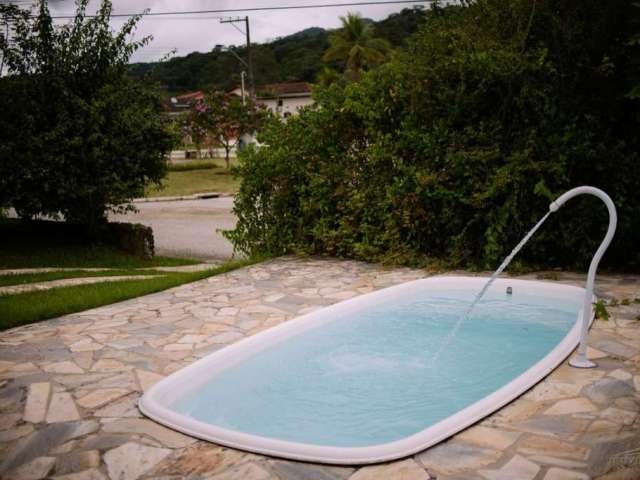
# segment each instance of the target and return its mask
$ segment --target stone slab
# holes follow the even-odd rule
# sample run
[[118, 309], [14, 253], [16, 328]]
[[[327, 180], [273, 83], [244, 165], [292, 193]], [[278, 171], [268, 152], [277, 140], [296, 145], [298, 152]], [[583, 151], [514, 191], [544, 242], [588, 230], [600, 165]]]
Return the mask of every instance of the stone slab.
[[431, 448], [417, 455], [418, 460], [426, 467], [428, 471], [439, 475], [450, 475], [459, 473], [466, 470], [475, 470], [489, 465], [495, 462], [500, 458], [501, 454], [498, 450], [480, 447], [465, 443], [451, 442], [447, 442]]
[[66, 392], [53, 393], [51, 400], [46, 419], [47, 423], [67, 422], [81, 419], [80, 416], [72, 397], [70, 393]]
[[34, 383], [29, 386], [25, 408], [23, 418], [25, 421], [33, 423], [41, 423], [45, 418], [51, 388], [51, 384], [48, 382], [37, 382], [39, 383]]
[[533, 480], [537, 475], [541, 468], [536, 464], [519, 455], [515, 455], [501, 468], [493, 470], [480, 470], [479, 473], [488, 480]]
[[387, 464], [364, 467], [350, 477], [350, 480], [386, 480], [390, 479], [405, 480], [430, 480], [430, 475], [411, 458], [406, 460]]
[[104, 460], [106, 464], [109, 477], [113, 480], [135, 480], [150, 470], [170, 454], [172, 450], [161, 448], [156, 448], [143, 445], [138, 443], [130, 442], [107, 452], [104, 456]]

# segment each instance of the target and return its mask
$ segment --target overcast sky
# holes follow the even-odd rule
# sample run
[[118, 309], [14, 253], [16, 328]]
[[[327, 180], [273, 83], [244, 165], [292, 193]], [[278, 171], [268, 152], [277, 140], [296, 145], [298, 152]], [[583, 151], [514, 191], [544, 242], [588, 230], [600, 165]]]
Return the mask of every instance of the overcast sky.
[[[133, 61], [155, 61], [175, 48], [179, 56], [195, 51], [208, 52], [217, 44], [228, 45], [239, 45], [245, 42], [244, 36], [230, 24], [221, 24], [218, 18], [220, 14], [161, 17], [144, 17], [140, 22], [136, 36], [153, 35], [153, 40], [149, 46], [135, 54]], [[362, 16], [379, 20], [412, 4], [396, 4], [392, 5], [323, 8], [311, 9], [255, 12], [229, 14], [230, 16], [249, 15], [252, 40], [260, 43], [291, 34], [309, 27], [335, 28], [340, 24], [339, 17], [350, 11], [360, 12]], [[113, 0], [113, 13], [133, 13], [148, 9], [152, 12], [183, 11], [299, 5], [310, 5], [340, 3], [350, 3], [356, 0], [193, 0]], [[49, 0], [52, 15], [72, 14], [74, 10], [74, 0]], [[113, 19], [112, 23], [115, 29], [123, 23], [122, 19]], [[90, 9], [94, 10], [101, 1], [91, 0]], [[30, 0], [9, 0], [24, 5]], [[243, 29], [244, 24], [236, 24]], [[3, 4], [7, 0], [0, 0]]]

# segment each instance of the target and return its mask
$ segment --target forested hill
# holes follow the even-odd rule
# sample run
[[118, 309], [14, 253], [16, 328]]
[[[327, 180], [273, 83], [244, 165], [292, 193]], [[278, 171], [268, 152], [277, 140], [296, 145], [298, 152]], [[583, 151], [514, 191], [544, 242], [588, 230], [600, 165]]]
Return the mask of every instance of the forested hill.
[[[253, 45], [253, 58], [256, 85], [289, 81], [315, 81], [317, 73], [323, 69], [322, 55], [329, 45], [329, 30], [315, 27], [266, 43]], [[131, 74], [137, 78], [143, 77], [158, 83], [170, 93], [176, 93], [212, 87], [228, 90], [239, 84], [242, 67], [233, 54], [217, 49], [207, 53], [195, 52], [183, 57], [176, 57], [161, 63], [137, 63], [130, 66]], [[378, 22], [373, 22], [375, 35], [386, 39], [394, 46], [402, 45], [406, 38], [416, 30], [425, 13], [418, 9], [405, 9]], [[246, 52], [244, 47], [235, 49], [240, 56], [244, 57]]]

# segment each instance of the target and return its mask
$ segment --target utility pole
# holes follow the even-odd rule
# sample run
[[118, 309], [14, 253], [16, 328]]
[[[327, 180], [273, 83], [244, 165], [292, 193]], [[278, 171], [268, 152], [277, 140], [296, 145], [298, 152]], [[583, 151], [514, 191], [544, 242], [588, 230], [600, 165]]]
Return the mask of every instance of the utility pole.
[[[246, 35], [247, 61], [248, 72], [249, 80], [249, 86], [250, 96], [252, 100], [255, 96], [255, 87], [253, 70], [252, 57], [252, 52], [250, 34], [250, 30], [249, 17], [245, 16], [244, 18], [239, 17], [235, 18], [220, 19], [220, 23], [230, 23], [237, 29]], [[245, 22], [245, 30], [244, 32], [239, 28], [234, 25], [239, 22]]]
[[243, 69], [241, 72], [241, 89], [242, 101], [243, 105], [246, 105], [245, 83], [245, 79], [246, 73]]
[[250, 32], [249, 17], [245, 16], [246, 35], [247, 49], [247, 55], [249, 67], [249, 72], [250, 94], [251, 100], [253, 101], [255, 97], [255, 86], [253, 70], [252, 59], [252, 52], [250, 36]]

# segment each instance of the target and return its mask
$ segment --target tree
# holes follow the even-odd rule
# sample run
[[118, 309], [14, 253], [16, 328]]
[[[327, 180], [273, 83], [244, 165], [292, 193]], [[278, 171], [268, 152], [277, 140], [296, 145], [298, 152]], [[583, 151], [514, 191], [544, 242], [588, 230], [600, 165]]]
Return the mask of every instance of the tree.
[[632, 24], [630, 37], [627, 44], [630, 51], [630, 75], [630, 88], [627, 95], [628, 97], [637, 101], [640, 100], [640, 14], [640, 3], [633, 3], [632, 6], [636, 14], [632, 18]]
[[393, 13], [384, 19], [374, 23], [374, 36], [388, 40], [393, 46], [399, 46], [404, 45], [406, 40], [415, 32], [424, 21], [426, 8], [420, 6], [415, 6], [411, 8], [405, 8], [399, 12]]
[[150, 40], [130, 41], [131, 36], [140, 17], [131, 17], [117, 33], [110, 28], [111, 1], [103, 0], [94, 17], [86, 17], [87, 0], [78, 0], [75, 18], [64, 26], [54, 26], [46, 0], [40, 0], [35, 16], [26, 11], [17, 12], [6, 5], [0, 6], [0, 16], [12, 15], [13, 37], [11, 43], [0, 36], [0, 46], [9, 74], [0, 79], [0, 153], [0, 206], [13, 206], [21, 217], [44, 215], [58, 217], [96, 229], [107, 220], [107, 212], [133, 209], [127, 203], [134, 197], [143, 195], [145, 186], [152, 182], [159, 183], [166, 171], [165, 155], [172, 147], [174, 139], [162, 114], [162, 105], [158, 96], [129, 77], [126, 69], [131, 55]]
[[239, 97], [222, 93], [217, 91], [213, 91], [206, 95], [204, 100], [197, 103], [191, 115], [190, 121], [193, 128], [200, 128], [207, 132], [207, 136], [217, 144], [223, 147], [225, 151], [225, 161], [228, 169], [230, 165], [230, 151], [239, 144], [241, 137], [245, 134], [252, 134], [258, 129], [267, 114], [266, 108], [257, 104], [250, 99], [245, 99], [245, 102]]
[[390, 47], [389, 43], [383, 39], [373, 37], [373, 27], [362, 19], [358, 13], [348, 13], [346, 17], [340, 17], [342, 28], [330, 35], [330, 46], [322, 57], [325, 62], [337, 61], [343, 64], [345, 73], [350, 79], [358, 80], [361, 71], [381, 63], [385, 60], [386, 54]]

